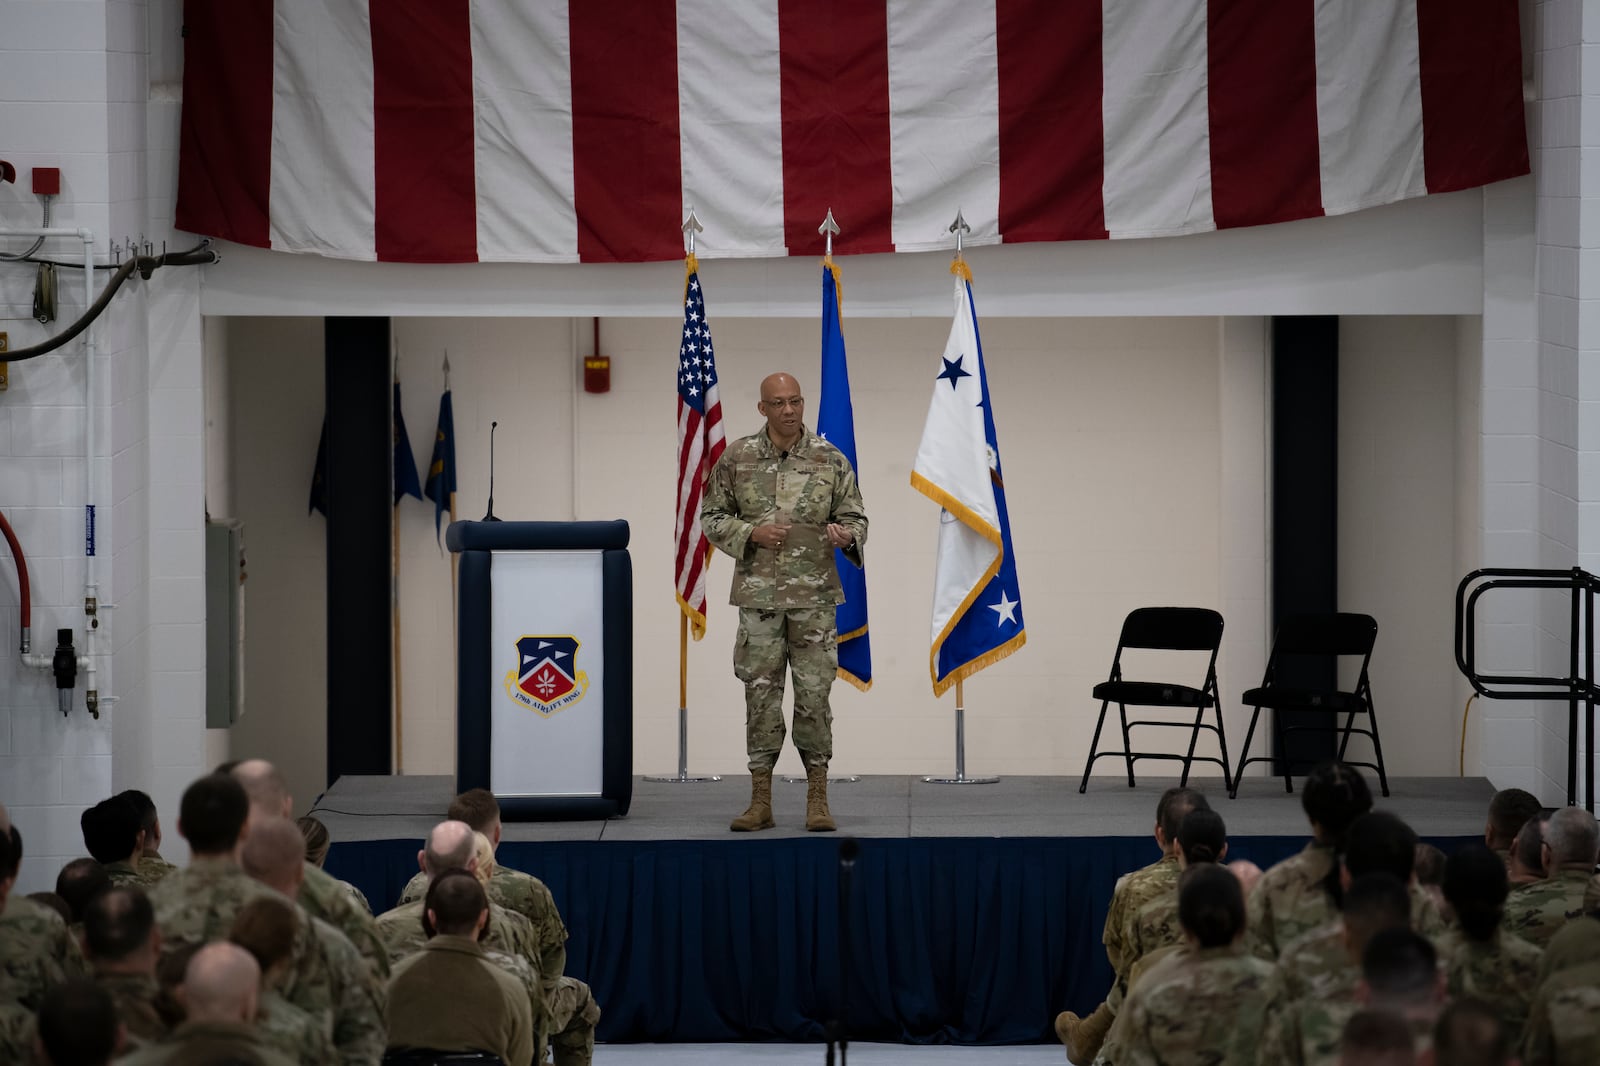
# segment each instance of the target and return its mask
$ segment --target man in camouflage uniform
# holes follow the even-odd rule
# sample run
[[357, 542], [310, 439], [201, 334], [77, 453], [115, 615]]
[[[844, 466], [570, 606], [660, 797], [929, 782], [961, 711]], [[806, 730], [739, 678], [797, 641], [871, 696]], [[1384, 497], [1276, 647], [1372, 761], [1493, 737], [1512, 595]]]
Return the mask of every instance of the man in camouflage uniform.
[[17, 1005], [36, 1012], [49, 989], [71, 978], [87, 976], [87, 969], [77, 942], [71, 936], [60, 914], [12, 892], [23, 853], [21, 833], [11, 824], [5, 808], [0, 805], [0, 1005]]
[[151, 884], [176, 871], [177, 867], [162, 858], [159, 851], [162, 840], [162, 828], [157, 810], [150, 796], [137, 789], [127, 789], [118, 796], [131, 802], [140, 813], [141, 827], [145, 834], [143, 849], [135, 864]]
[[1559, 929], [1571, 919], [1584, 913], [1584, 900], [1600, 850], [1600, 831], [1592, 814], [1580, 807], [1565, 807], [1555, 812], [1544, 824], [1543, 852], [1544, 880], [1513, 888], [1507, 901], [1504, 925], [1506, 930], [1540, 947], [1547, 945]]
[[1443, 887], [1456, 921], [1436, 942], [1447, 974], [1447, 991], [1452, 998], [1474, 998], [1490, 1005], [1513, 1048], [1521, 1044], [1539, 974], [1543, 952], [1525, 940], [1504, 931], [1501, 925], [1509, 885], [1503, 859], [1487, 848], [1473, 846], [1457, 850], [1447, 861]]
[[1587, 916], [1568, 923], [1552, 939], [1544, 955], [1541, 980], [1531, 1007], [1522, 1053], [1523, 1066], [1565, 1066], [1570, 1063], [1600, 1063], [1600, 920]]
[[135, 1047], [162, 1039], [171, 1029], [177, 1014], [161, 991], [155, 974], [160, 950], [153, 909], [143, 890], [132, 886], [116, 886], [98, 895], [87, 907], [84, 924], [84, 944], [95, 982], [110, 995], [130, 1043]]
[[1105, 1000], [1085, 1019], [1070, 1011], [1057, 1015], [1054, 1029], [1067, 1050], [1068, 1060], [1074, 1063], [1088, 1064], [1096, 1056], [1127, 988], [1128, 968], [1138, 956], [1130, 949], [1127, 926], [1149, 900], [1168, 894], [1175, 896], [1180, 871], [1174, 845], [1183, 817], [1195, 809], [1209, 809], [1205, 797], [1195, 789], [1173, 788], [1165, 791], [1158, 802], [1153, 837], [1163, 856], [1152, 864], [1119, 877], [1106, 917], [1102, 939], [1115, 976], [1114, 983]]
[[145, 832], [142, 827], [140, 811], [132, 801], [123, 794], [102, 801], [83, 812], [80, 822], [85, 848], [93, 858], [101, 863], [112, 884], [150, 889], [166, 873], [152, 866], [139, 865], [144, 852]]
[[119, 1062], [119, 1066], [184, 1066], [199, 1062], [236, 1062], [267, 1066], [288, 1066], [296, 1061], [274, 1049], [265, 1035], [256, 1025], [260, 969], [252, 956], [236, 944], [220, 942], [207, 944], [194, 954], [184, 975], [183, 990], [187, 1019], [162, 1041], [146, 1047]]
[[288, 976], [299, 918], [290, 900], [262, 896], [241, 908], [230, 930], [229, 940], [250, 952], [260, 968], [261, 976], [256, 1024], [274, 1048], [308, 1066], [337, 1066], [341, 1058], [332, 1037], [331, 1019], [314, 1016], [284, 998], [281, 989]]
[[808, 783], [806, 829], [832, 832], [836, 827], [827, 802], [827, 768], [832, 755], [830, 688], [837, 674], [836, 607], [844, 599], [835, 564], [836, 549], [859, 568], [868, 525], [855, 473], [842, 452], [804, 427], [801, 387], [790, 374], [776, 373], [762, 381], [758, 409], [767, 420], [765, 428], [728, 446], [708, 477], [701, 512], [702, 528], [711, 543], [736, 559], [730, 599], [740, 618], [734, 653], [735, 674], [745, 685], [749, 766], [752, 776], [752, 799], [748, 810], [730, 824], [734, 832], [772, 828], [771, 775], [786, 736], [782, 708], [786, 663], [794, 679], [794, 741], [806, 768]]
[[1537, 798], [1525, 790], [1514, 788], [1498, 791], [1492, 798], [1488, 810], [1483, 843], [1510, 868], [1510, 851], [1523, 825], [1531, 818], [1538, 818], [1543, 808]]
[[1362, 978], [1358, 993], [1365, 1007], [1380, 1007], [1398, 1014], [1411, 1029], [1417, 1062], [1431, 1062], [1434, 1027], [1445, 1004], [1445, 979], [1439, 968], [1437, 952], [1427, 938], [1409, 928], [1391, 928], [1375, 934], [1362, 953]]

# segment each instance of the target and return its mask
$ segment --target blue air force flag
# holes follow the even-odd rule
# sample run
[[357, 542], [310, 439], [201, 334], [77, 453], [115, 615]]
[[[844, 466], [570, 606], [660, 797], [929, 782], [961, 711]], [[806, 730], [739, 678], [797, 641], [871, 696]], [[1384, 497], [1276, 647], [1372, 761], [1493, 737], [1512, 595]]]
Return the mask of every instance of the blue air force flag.
[[[859, 480], [851, 392], [840, 314], [836, 268], [825, 263], [822, 277], [821, 398], [816, 421], [818, 435], [840, 450], [856, 471]], [[843, 551], [836, 549], [835, 562], [845, 599], [836, 609], [836, 627], [838, 635], [838, 676], [864, 691], [872, 686], [872, 674], [865, 572], [847, 559]]]
[[956, 279], [954, 320], [938, 369], [924, 431], [911, 476], [912, 486], [941, 505], [933, 604], [930, 668], [935, 695], [1022, 647], [1026, 640], [993, 412], [968, 277]]

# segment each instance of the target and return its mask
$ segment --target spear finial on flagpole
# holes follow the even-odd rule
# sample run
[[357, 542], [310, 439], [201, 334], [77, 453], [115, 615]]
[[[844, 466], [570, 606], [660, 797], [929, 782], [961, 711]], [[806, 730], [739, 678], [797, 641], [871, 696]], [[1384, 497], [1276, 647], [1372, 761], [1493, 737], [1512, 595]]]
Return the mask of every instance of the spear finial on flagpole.
[[449, 391], [450, 387], [450, 364], [448, 354], [448, 349], [445, 348], [442, 367], [444, 380], [444, 385], [445, 391]]
[[817, 231], [825, 236], [825, 258], [831, 260], [833, 236], [842, 232], [829, 207], [825, 218], [819, 227]]
[[703, 231], [703, 227], [698, 219], [692, 204], [689, 209], [688, 215], [681, 228], [685, 236], [687, 255], [692, 256], [696, 255], [696, 234]]
[[965, 222], [962, 212], [958, 206], [958, 212], [954, 220], [948, 228], [948, 232], [954, 233], [956, 242], [956, 252], [951, 268], [952, 273], [969, 281], [971, 280], [970, 270], [964, 262], [964, 235], [971, 232], [971, 226]]

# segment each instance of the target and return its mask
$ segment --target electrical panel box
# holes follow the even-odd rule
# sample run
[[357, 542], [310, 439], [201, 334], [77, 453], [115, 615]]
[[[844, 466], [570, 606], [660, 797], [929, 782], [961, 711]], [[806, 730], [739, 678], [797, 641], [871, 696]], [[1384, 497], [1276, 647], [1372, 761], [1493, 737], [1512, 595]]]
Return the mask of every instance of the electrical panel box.
[[206, 724], [208, 728], [228, 728], [237, 721], [243, 710], [244, 676], [244, 594], [246, 574], [242, 523], [236, 520], [207, 521], [205, 532], [206, 652]]

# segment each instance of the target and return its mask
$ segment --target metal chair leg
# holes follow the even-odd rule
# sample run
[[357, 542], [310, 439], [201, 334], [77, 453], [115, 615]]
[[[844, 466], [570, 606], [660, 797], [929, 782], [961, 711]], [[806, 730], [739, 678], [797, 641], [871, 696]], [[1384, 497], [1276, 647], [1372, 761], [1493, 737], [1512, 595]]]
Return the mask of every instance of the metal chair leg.
[[1128, 787], [1133, 788], [1135, 784], [1133, 758], [1131, 751], [1131, 735], [1126, 713], [1126, 705], [1119, 702], [1119, 709], [1124, 747], [1128, 783]]
[[1379, 736], [1379, 730], [1374, 707], [1369, 694], [1366, 701], [1369, 718], [1371, 725], [1372, 738], [1380, 781], [1381, 795], [1386, 798], [1390, 795]]
[[1236, 798], [1238, 789], [1242, 780], [1242, 775], [1250, 760], [1248, 756], [1249, 747], [1251, 743], [1261, 709], [1260, 705], [1256, 706], [1253, 711], [1243, 748], [1241, 752], [1241, 760], [1237, 766], [1230, 790], [1230, 798]]
[[1080, 794], [1085, 794], [1087, 785], [1096, 756], [1096, 752], [1108, 706], [1110, 701], [1103, 701], [1101, 709], [1094, 732], [1091, 744], [1091, 750], [1088, 757], [1079, 790]]
[[1226, 741], [1224, 724], [1220, 708], [1220, 695], [1214, 706], [1217, 723], [1217, 731], [1221, 753], [1224, 781], [1225, 786], [1230, 778], [1229, 759]]
[[1180, 781], [1180, 787], [1187, 787], [1195, 749], [1203, 720], [1204, 706], [1196, 708], [1196, 718], [1191, 731], [1191, 738], [1183, 764], [1183, 771]]
[[1282, 772], [1286, 793], [1293, 793], [1291, 774], [1291, 761], [1287, 752], [1282, 718], [1283, 710], [1274, 708], [1272, 716], [1278, 754], [1277, 758], [1282, 762]]
[[1345, 761], [1348, 744], [1352, 733], [1356, 710], [1352, 709], [1349, 713], [1343, 730], [1340, 744], [1336, 758], [1341, 762]]

